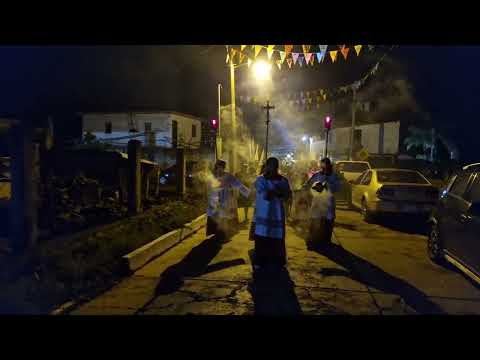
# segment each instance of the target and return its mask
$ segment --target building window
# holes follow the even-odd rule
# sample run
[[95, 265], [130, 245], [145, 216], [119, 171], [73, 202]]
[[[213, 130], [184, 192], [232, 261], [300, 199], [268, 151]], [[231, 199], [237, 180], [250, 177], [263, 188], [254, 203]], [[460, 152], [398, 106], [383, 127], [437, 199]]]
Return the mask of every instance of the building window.
[[152, 130], [152, 123], [148, 122], [146, 122], [145, 125], [145, 132], [151, 132]]
[[110, 122], [106, 122], [105, 125], [105, 133], [107, 134], [111, 134], [112, 132], [112, 123]]
[[194, 139], [197, 135], [197, 130], [196, 125], [192, 125], [192, 136]]

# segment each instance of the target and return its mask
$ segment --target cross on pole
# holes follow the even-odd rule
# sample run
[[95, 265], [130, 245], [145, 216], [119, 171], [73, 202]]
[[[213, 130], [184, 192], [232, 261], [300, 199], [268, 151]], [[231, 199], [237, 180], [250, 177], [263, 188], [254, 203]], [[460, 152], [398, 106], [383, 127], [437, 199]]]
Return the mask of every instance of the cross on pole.
[[267, 113], [266, 128], [266, 137], [265, 150], [265, 154], [266, 160], [268, 157], [268, 142], [269, 132], [270, 114], [270, 110], [276, 109], [275, 108], [275, 107], [270, 105], [269, 101], [268, 100], [266, 106], [263, 107], [264, 111], [265, 109]]

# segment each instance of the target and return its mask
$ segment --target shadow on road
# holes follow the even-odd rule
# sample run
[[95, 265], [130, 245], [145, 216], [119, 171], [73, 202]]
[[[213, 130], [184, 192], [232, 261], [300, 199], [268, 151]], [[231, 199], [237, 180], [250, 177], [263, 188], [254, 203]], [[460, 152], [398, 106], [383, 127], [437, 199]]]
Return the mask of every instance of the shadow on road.
[[202, 243], [194, 248], [178, 263], [170, 267], [163, 272], [156, 288], [156, 296], [170, 294], [180, 289], [183, 284], [184, 277], [196, 277], [208, 273], [230, 267], [240, 265], [246, 262], [242, 259], [236, 259], [217, 263], [209, 266], [209, 264], [218, 254], [222, 248], [222, 244], [213, 236], [203, 241]]
[[[400, 296], [405, 302], [419, 314], [446, 314], [439, 306], [434, 303], [422, 292], [408, 283], [387, 273], [380, 268], [346, 250], [342, 247], [333, 243], [328, 249], [315, 251], [349, 270], [349, 272], [342, 271], [342, 275], [351, 277], [352, 279], [383, 292]], [[339, 275], [336, 273], [329, 275]], [[328, 274], [323, 275], [328, 276]]]
[[[248, 289], [252, 296], [254, 304], [254, 311], [255, 315], [266, 316], [287, 316], [302, 315], [302, 310], [294, 290], [295, 285], [290, 276], [288, 270], [285, 268], [281, 270], [263, 270], [260, 272], [254, 272], [253, 279]], [[252, 249], [249, 253], [251, 259], [253, 260], [254, 253]]]
[[396, 231], [414, 235], [421, 235], [428, 236], [428, 228], [427, 219], [423, 218], [419, 218], [408, 216], [392, 216], [390, 217], [385, 217], [377, 219], [377, 224], [394, 231]]

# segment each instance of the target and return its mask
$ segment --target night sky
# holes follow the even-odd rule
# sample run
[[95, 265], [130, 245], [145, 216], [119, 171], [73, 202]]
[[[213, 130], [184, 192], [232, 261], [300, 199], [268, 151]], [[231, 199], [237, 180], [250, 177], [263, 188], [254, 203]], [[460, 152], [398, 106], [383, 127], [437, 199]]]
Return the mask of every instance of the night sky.
[[[79, 111], [116, 111], [128, 109], [149, 109], [178, 111], [204, 117], [215, 116], [217, 103], [216, 84], [221, 81], [228, 90], [228, 70], [225, 64], [225, 46], [182, 46], [126, 46], [52, 47], [0, 46], [0, 114], [5, 115], [28, 111], [39, 113], [56, 113], [67, 114]], [[440, 130], [453, 137], [460, 146], [462, 161], [479, 161], [480, 153], [476, 146], [476, 137], [480, 129], [478, 117], [480, 111], [477, 104], [480, 93], [480, 73], [477, 68], [480, 61], [480, 46], [400, 46], [393, 54], [394, 58], [406, 66], [408, 78], [414, 86], [416, 100], [431, 116], [433, 122]], [[332, 64], [323, 79], [326, 83], [320, 86], [331, 86], [342, 85], [347, 68]], [[354, 80], [357, 75], [354, 68], [349, 68], [347, 78]], [[78, 124], [68, 123], [66, 119], [65, 127], [78, 130]], [[362, 70], [366, 65], [358, 64], [358, 75], [363, 75]], [[228, 102], [226, 95], [221, 101]]]

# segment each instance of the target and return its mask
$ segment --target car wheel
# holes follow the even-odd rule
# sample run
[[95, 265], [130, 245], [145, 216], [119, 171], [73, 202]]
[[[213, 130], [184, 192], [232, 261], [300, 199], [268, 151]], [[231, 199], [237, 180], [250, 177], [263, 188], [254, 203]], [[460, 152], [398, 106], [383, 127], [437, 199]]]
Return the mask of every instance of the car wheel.
[[364, 198], [361, 203], [361, 212], [363, 220], [367, 222], [371, 222], [373, 221], [373, 217], [370, 211], [368, 210], [367, 203], [366, 199]]
[[443, 264], [444, 260], [443, 255], [443, 250], [441, 244], [438, 224], [432, 224], [427, 243], [428, 251], [429, 258], [434, 262], [438, 264]]

